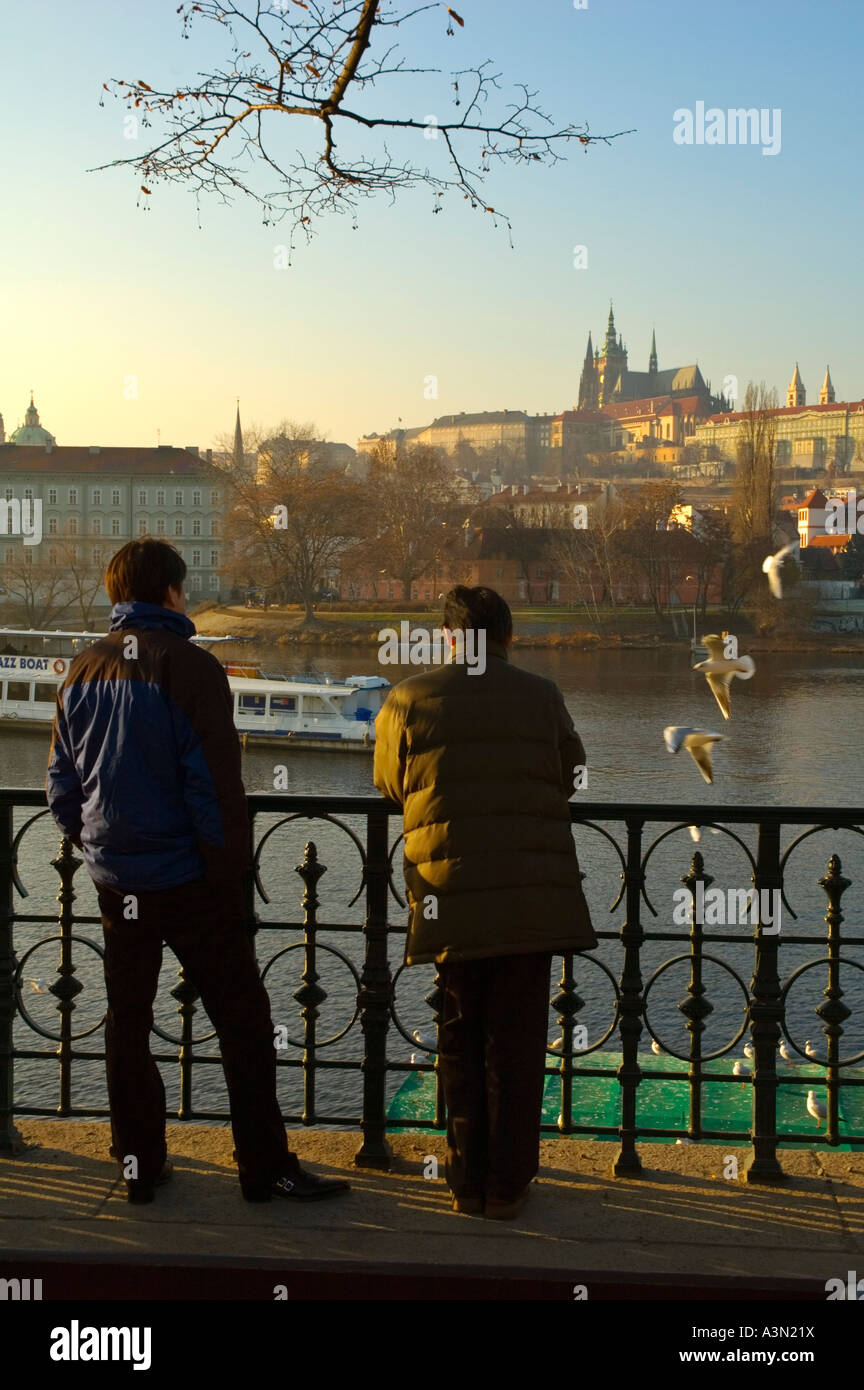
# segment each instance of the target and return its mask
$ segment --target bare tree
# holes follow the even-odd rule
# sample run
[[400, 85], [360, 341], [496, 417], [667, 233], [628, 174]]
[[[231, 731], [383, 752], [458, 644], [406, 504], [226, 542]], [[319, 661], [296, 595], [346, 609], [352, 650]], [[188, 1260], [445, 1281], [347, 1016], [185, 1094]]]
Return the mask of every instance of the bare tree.
[[403, 583], [403, 599], [410, 599], [413, 582], [430, 571], [439, 563], [447, 545], [447, 537], [456, 529], [454, 509], [462, 499], [451, 468], [441, 451], [431, 446], [398, 446], [387, 442], [374, 448], [370, 456], [368, 478], [364, 491], [365, 499], [363, 525], [367, 538], [374, 540], [381, 567]]
[[103, 590], [104, 565], [94, 559], [92, 547], [67, 541], [61, 544], [58, 557], [60, 569], [65, 572], [71, 604], [80, 615], [85, 630], [90, 630], [95, 614], [96, 602]]
[[769, 390], [764, 383], [749, 382], [746, 391], [733, 494], [734, 539], [744, 544], [755, 541], [768, 545], [772, 542], [776, 499], [776, 462], [777, 456], [776, 423], [777, 395], [774, 389]]
[[45, 628], [67, 615], [74, 602], [67, 575], [62, 566], [49, 556], [44, 546], [29, 547], [19, 543], [11, 547], [6, 545], [7, 557], [2, 569], [3, 585], [6, 591], [5, 601], [10, 620], [15, 623], [21, 622], [32, 628]]
[[[313, 219], [327, 211], [355, 213], [360, 198], [421, 186], [431, 191], [436, 213], [447, 193], [456, 192], [510, 227], [508, 218], [491, 206], [481, 187], [494, 162], [553, 164], [574, 141], [584, 148], [631, 132], [592, 136], [587, 125], [557, 127], [537, 103], [538, 93], [516, 83], [512, 100], [492, 115], [489, 102], [500, 90], [500, 77], [490, 60], [450, 73], [450, 94], [456, 111], [450, 120], [378, 111], [371, 99], [385, 79], [409, 79], [409, 89], [399, 94], [403, 110], [411, 108], [411, 78], [441, 70], [417, 65], [400, 56], [391, 31], [430, 10], [446, 11], [448, 36], [465, 26], [462, 17], [440, 2], [405, 6], [381, 0], [281, 0], [268, 7], [259, 0], [203, 0], [178, 6], [187, 39], [194, 21], [213, 21], [226, 31], [230, 52], [220, 70], [198, 74], [190, 84], [160, 88], [143, 80], [112, 79], [102, 87], [123, 101], [146, 129], [158, 124], [162, 133], [143, 154], [99, 167], [132, 166], [142, 179], [141, 192], [146, 199], [157, 180], [179, 183], [229, 202], [237, 195], [254, 200], [268, 224], [288, 215], [295, 230], [310, 232]], [[381, 133], [439, 138], [445, 165], [438, 173], [390, 152]]]
[[614, 609], [616, 602], [616, 586], [615, 571], [619, 545], [626, 518], [625, 508], [618, 498], [608, 495], [592, 503], [588, 512], [587, 525], [584, 529], [572, 526], [556, 531], [551, 546], [554, 561], [562, 576], [573, 582], [579, 588], [586, 611], [593, 611], [595, 622], [600, 620], [599, 604], [607, 600]]

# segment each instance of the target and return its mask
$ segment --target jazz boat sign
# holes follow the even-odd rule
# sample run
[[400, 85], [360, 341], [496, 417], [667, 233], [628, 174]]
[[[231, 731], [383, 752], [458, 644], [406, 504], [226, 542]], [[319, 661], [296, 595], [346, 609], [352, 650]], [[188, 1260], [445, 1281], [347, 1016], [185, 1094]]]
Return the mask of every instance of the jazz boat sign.
[[68, 658], [53, 657], [0, 655], [0, 680], [15, 677], [50, 679], [59, 679], [66, 676], [70, 663]]

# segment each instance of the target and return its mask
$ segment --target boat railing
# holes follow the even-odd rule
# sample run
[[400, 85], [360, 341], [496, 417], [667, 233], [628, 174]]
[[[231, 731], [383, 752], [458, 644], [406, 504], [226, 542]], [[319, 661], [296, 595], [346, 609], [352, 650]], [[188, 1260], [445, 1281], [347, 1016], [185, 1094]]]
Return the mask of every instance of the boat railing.
[[[864, 1146], [861, 928], [844, 920], [860, 903], [864, 811], [807, 808], [574, 802], [571, 815], [599, 946], [556, 958], [547, 1072], [559, 1096], [558, 1122], [542, 1125], [545, 1134], [581, 1135], [613, 1141], [615, 1174], [640, 1175], [640, 1144], [657, 1140], [749, 1146], [748, 1182], [783, 1182], [782, 1145]], [[246, 798], [255, 869], [245, 888], [245, 915], [284, 1038], [276, 1041], [279, 1076], [294, 1098], [284, 1113], [288, 1124], [359, 1127], [358, 1164], [388, 1167], [388, 1108], [396, 1087], [418, 1072], [432, 1075], [435, 1113], [406, 1123], [417, 1130], [442, 1128], [447, 1118], [433, 1048], [442, 995], [433, 967], [403, 967], [407, 906], [398, 866], [401, 836], [400, 807], [375, 797], [254, 793]], [[0, 789], [0, 1149], [15, 1146], [15, 1116], [107, 1117], [106, 1094], [85, 1101], [74, 1080], [104, 1060], [104, 1003], [97, 915], [78, 851], [53, 828], [41, 790]], [[178, 1070], [177, 1119], [223, 1121], [227, 1111], [199, 1104], [192, 1083], [220, 1061], [194, 985], [181, 971], [172, 995], [178, 1023], [165, 1022], [169, 999], [158, 1000], [153, 1053]], [[726, 880], [750, 887], [751, 917], [742, 925], [714, 924], [700, 905]], [[677, 1123], [657, 1124], [642, 1095], [658, 1082], [681, 1098]], [[745, 1123], [720, 1128], [712, 1098], [729, 1086], [746, 1106]], [[285, 908], [285, 865], [296, 862], [297, 905]], [[600, 1085], [611, 1098], [605, 1113], [586, 1109], [584, 1097]], [[417, 1023], [427, 1045], [428, 1057], [411, 1032]]]

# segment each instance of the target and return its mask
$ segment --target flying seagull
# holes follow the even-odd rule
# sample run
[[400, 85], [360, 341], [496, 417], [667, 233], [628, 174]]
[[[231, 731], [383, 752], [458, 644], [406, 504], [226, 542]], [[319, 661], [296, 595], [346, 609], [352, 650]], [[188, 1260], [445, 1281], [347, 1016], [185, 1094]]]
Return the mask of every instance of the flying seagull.
[[[701, 840], [703, 827], [692, 825], [688, 827], [692, 840], [698, 844]], [[711, 834], [716, 835], [721, 834], [720, 830], [710, 826], [707, 828]]]
[[751, 657], [746, 655], [733, 659], [724, 655], [724, 638], [716, 634], [710, 634], [701, 640], [709, 653], [709, 659], [695, 665], [693, 669], [704, 673], [708, 684], [724, 717], [728, 720], [730, 716], [730, 688], [732, 679], [736, 676], [742, 679], [750, 679], [755, 672], [755, 663]]
[[765, 558], [762, 568], [764, 573], [768, 576], [771, 592], [776, 598], [781, 599], [783, 594], [781, 571], [785, 558], [794, 550], [798, 549], [800, 542], [796, 540], [783, 547], [776, 553]]
[[709, 783], [713, 783], [712, 750], [712, 743], [721, 740], [724, 736], [702, 730], [681, 726], [668, 726], [664, 731], [664, 741], [669, 752], [677, 753], [682, 746], [691, 754], [705, 781]]

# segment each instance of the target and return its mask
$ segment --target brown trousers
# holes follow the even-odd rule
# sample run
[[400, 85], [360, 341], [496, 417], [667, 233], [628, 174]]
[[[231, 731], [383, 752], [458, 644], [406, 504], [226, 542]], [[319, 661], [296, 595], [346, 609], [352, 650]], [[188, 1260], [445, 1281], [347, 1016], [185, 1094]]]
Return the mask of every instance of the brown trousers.
[[276, 1058], [270, 1004], [257, 964], [252, 942], [243, 922], [239, 883], [235, 894], [220, 892], [202, 879], [172, 889], [136, 893], [138, 920], [125, 919], [123, 894], [96, 884], [105, 942], [104, 964], [108, 1006], [105, 1043], [113, 1154], [121, 1161], [135, 1155], [141, 1181], [157, 1177], [166, 1157], [166, 1098], [162, 1077], [150, 1051], [150, 1034], [164, 939], [184, 968], [186, 979], [194, 984], [218, 1036], [229, 1099], [238, 1170], [254, 1184], [297, 1169], [297, 1158], [289, 1151], [276, 1093]]
[[460, 1197], [490, 1197], [501, 1202], [513, 1201], [535, 1177], [539, 1166], [539, 1128], [544, 1088], [549, 1009], [551, 954], [543, 953], [441, 963], [438, 968], [443, 998], [439, 1028], [439, 1067], [448, 1113], [448, 1155], [446, 1173], [451, 1192]]

